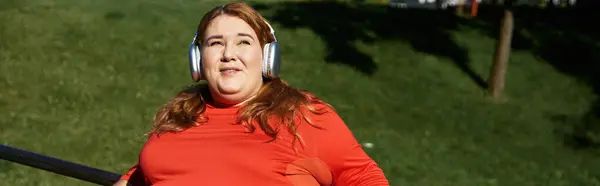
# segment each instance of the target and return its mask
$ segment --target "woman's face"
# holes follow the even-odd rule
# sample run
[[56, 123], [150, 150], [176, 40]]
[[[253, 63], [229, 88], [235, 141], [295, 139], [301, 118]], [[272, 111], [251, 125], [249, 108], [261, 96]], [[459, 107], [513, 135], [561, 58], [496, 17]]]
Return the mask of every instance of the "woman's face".
[[212, 20], [205, 31], [201, 51], [203, 67], [202, 72], [210, 88], [211, 93], [215, 101], [220, 104], [227, 105], [235, 105], [243, 102], [255, 96], [263, 83], [262, 78], [262, 47], [256, 33], [249, 24], [237, 17], [226, 15], [221, 15]]

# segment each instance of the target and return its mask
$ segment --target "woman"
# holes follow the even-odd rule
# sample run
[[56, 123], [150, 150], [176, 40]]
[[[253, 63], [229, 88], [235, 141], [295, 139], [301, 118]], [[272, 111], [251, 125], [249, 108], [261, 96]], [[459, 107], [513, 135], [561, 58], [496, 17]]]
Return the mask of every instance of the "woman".
[[193, 46], [197, 46], [201, 57], [201, 65], [193, 62], [197, 56], [192, 53], [192, 73], [195, 80], [202, 79], [207, 82], [181, 92], [161, 109], [157, 113], [154, 119], [154, 127], [148, 140], [142, 148], [138, 162], [115, 185], [276, 185], [366, 185], [370, 186], [389, 185], [381, 169], [363, 150], [342, 120], [328, 104], [307, 93], [291, 87], [276, 76], [277, 63], [278, 51], [273, 49], [275, 38], [269, 25], [259, 13], [244, 3], [231, 3], [211, 10], [201, 20]]

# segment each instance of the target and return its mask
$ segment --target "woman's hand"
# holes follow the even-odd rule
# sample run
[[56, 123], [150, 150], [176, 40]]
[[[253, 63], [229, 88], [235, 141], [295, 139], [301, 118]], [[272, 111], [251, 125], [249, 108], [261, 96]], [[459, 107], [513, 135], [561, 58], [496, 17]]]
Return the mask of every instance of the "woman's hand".
[[128, 181], [126, 180], [120, 180], [114, 184], [112, 185], [115, 186], [127, 186], [128, 185]]

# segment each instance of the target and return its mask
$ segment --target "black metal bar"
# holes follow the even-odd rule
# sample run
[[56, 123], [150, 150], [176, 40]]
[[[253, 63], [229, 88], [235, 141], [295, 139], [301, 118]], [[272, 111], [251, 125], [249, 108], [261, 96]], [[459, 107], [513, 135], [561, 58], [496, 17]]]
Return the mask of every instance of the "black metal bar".
[[0, 159], [2, 159], [36, 168], [85, 181], [97, 184], [109, 186], [115, 183], [120, 177], [120, 175], [115, 173], [109, 172], [91, 167], [62, 160], [27, 151], [12, 147], [7, 146], [0, 144]]

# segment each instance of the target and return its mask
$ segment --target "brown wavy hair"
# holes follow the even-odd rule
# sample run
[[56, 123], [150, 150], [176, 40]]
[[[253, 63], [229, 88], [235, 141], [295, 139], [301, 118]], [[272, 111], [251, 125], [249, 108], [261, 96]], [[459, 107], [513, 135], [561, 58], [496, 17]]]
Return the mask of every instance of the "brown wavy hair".
[[[257, 124], [268, 136], [272, 137], [271, 141], [276, 139], [280, 127], [284, 127], [295, 137], [292, 143], [299, 139], [303, 143], [301, 138], [297, 133], [298, 122], [305, 121], [314, 127], [321, 128], [312, 122], [302, 110], [306, 110], [316, 114], [322, 114], [326, 108], [334, 109], [328, 104], [306, 92], [292, 87], [287, 83], [281, 79], [276, 77], [265, 77], [263, 85], [255, 97], [248, 101], [238, 112], [238, 123], [243, 125], [248, 128], [250, 132], [254, 132], [257, 127], [251, 123]], [[203, 115], [206, 109], [206, 101], [212, 100], [206, 84], [195, 84], [180, 92], [156, 113], [153, 120], [153, 127], [150, 133], [178, 132], [194, 126], [197, 126], [207, 122], [208, 116]], [[198, 26], [198, 35], [196, 43], [202, 43], [206, 29], [212, 20], [221, 15], [227, 15], [239, 17], [251, 26], [256, 33], [260, 41], [261, 46], [268, 42], [272, 42], [275, 38], [270, 34], [270, 30], [264, 19], [256, 10], [244, 3], [233, 3], [217, 7], [205, 14]], [[277, 119], [275, 125], [269, 123], [274, 116]], [[312, 106], [316, 104], [325, 105], [318, 109]]]

